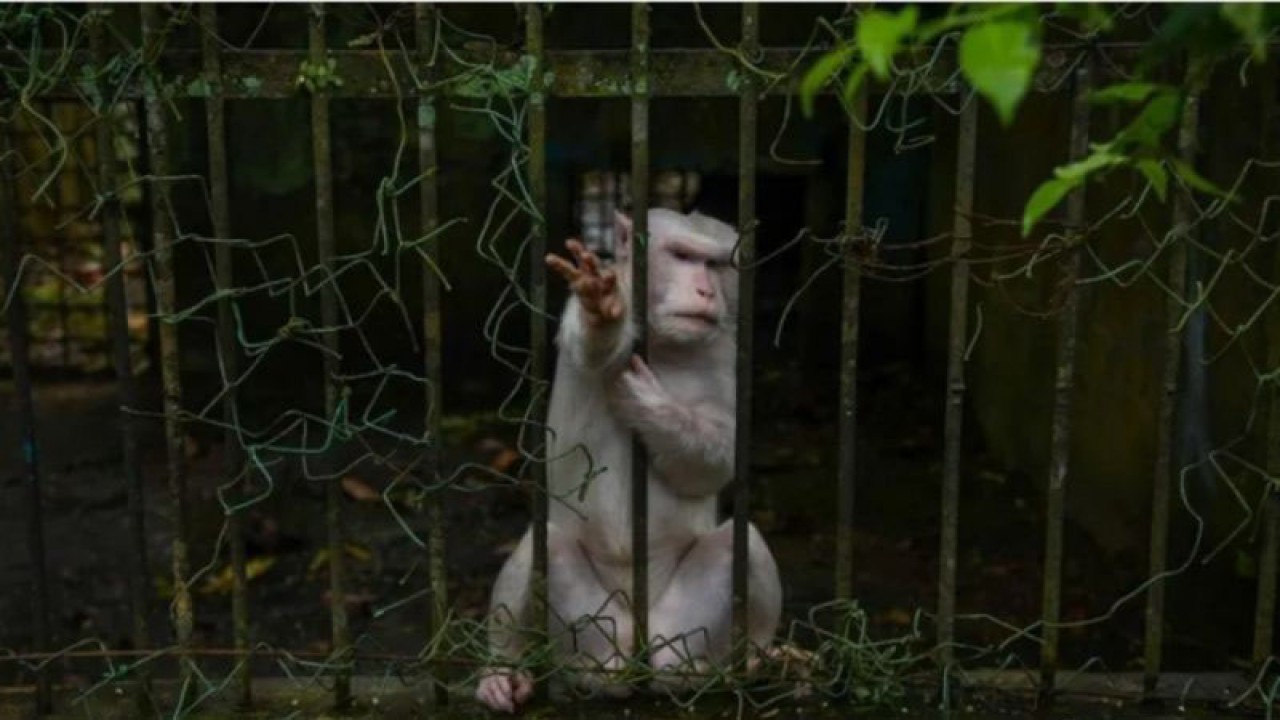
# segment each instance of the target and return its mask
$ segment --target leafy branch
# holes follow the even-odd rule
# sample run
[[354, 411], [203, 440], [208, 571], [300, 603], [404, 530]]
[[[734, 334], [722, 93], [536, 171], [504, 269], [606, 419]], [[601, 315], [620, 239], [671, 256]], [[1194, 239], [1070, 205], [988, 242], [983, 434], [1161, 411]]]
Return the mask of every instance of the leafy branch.
[[[1003, 127], [1011, 124], [1040, 67], [1043, 30], [1049, 20], [1071, 27], [1079, 38], [1097, 41], [1116, 30], [1112, 7], [1102, 3], [1061, 3], [1049, 7], [1028, 3], [983, 6], [951, 5], [940, 17], [924, 20], [918, 6], [910, 5], [896, 11], [869, 9], [861, 12], [851, 33], [811, 64], [798, 87], [803, 112], [811, 117], [816, 96], [830, 85], [838, 85], [840, 99], [847, 106], [869, 75], [883, 83], [895, 74], [895, 61], [913, 48], [926, 47], [958, 36], [959, 71], [966, 82], [989, 103]], [[1225, 197], [1225, 193], [1200, 175], [1176, 154], [1166, 138], [1177, 125], [1188, 97], [1200, 87], [1181, 88], [1147, 80], [1170, 58], [1187, 58], [1202, 85], [1215, 64], [1247, 46], [1254, 60], [1265, 61], [1268, 41], [1280, 24], [1280, 6], [1255, 3], [1171, 6], [1140, 59], [1134, 80], [1104, 86], [1091, 94], [1091, 103], [1123, 106], [1133, 119], [1109, 141], [1091, 145], [1087, 156], [1056, 168], [1053, 175], [1034, 191], [1023, 208], [1022, 231], [1024, 236], [1072, 190], [1119, 167], [1140, 174], [1163, 203], [1166, 199], [1171, 174], [1193, 190]]]

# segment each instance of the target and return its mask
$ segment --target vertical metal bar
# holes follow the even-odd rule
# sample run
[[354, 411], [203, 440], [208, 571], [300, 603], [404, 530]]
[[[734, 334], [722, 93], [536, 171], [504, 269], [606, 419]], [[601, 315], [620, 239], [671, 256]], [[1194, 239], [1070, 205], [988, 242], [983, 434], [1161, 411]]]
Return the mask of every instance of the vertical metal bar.
[[839, 397], [838, 508], [836, 575], [836, 598], [843, 600], [853, 599], [853, 565], [857, 416], [857, 374], [858, 366], [861, 280], [860, 251], [865, 173], [865, 130], [857, 124], [866, 117], [867, 97], [866, 83], [863, 83], [852, 100], [850, 111], [853, 115], [848, 124], [845, 212], [843, 247], [843, 286], [842, 297], [840, 393]]
[[[531, 398], [530, 417], [537, 427], [544, 427], [546, 419], [546, 393], [548, 382], [546, 307], [547, 297], [545, 262], [547, 230], [546, 223], [547, 192], [546, 157], [547, 138], [543, 9], [538, 3], [525, 5], [526, 35], [526, 51], [534, 60], [529, 99], [529, 122], [528, 133], [529, 155], [526, 171], [534, 210], [531, 228], [529, 258], [530, 308], [530, 368]], [[531, 463], [533, 535], [532, 606], [535, 628], [544, 638], [548, 615], [547, 596], [547, 577], [548, 565], [547, 544], [548, 500], [545, 462]], [[541, 442], [538, 447], [540, 453], [545, 444]]]
[[[1256, 672], [1261, 671], [1262, 667], [1273, 654], [1278, 559], [1280, 555], [1280, 494], [1273, 484], [1265, 499], [1263, 509], [1263, 543], [1258, 562], [1258, 580], [1252, 660]], [[1261, 155], [1264, 160], [1272, 160], [1276, 144], [1276, 63], [1267, 61], [1262, 67], [1260, 88], [1262, 93]], [[1270, 479], [1280, 478], [1280, 386], [1272, 379], [1268, 395], [1265, 468]], [[1265, 328], [1267, 371], [1273, 372], [1280, 367], [1280, 304], [1273, 303], [1267, 312]], [[1273, 282], [1280, 282], [1280, 244], [1272, 242]]]
[[[1149, 577], [1157, 578], [1167, 570], [1167, 560], [1173, 451], [1182, 344], [1181, 332], [1175, 330], [1183, 311], [1182, 298], [1186, 291], [1187, 247], [1195, 210], [1193, 200], [1188, 193], [1179, 193], [1174, 199], [1172, 232], [1177, 234], [1170, 249], [1167, 284], [1170, 296], [1166, 301], [1166, 331], [1162, 385], [1153, 486], [1152, 515], [1149, 549]], [[1155, 691], [1162, 665], [1165, 588], [1164, 578], [1154, 581], [1148, 591], [1145, 612], [1144, 661], [1143, 675], [1144, 689], [1148, 694]], [[1188, 91], [1182, 111], [1178, 139], [1178, 153], [1183, 162], [1193, 166], [1196, 159], [1201, 84], [1198, 65], [1194, 61], [1189, 64], [1184, 85]]]
[[975, 94], [964, 109], [959, 122], [954, 206], [950, 320], [945, 425], [944, 473], [941, 505], [937, 637], [940, 664], [946, 669], [953, 662], [958, 536], [960, 475], [964, 403], [966, 391], [964, 357], [967, 339], [968, 301], [970, 272], [968, 256], [972, 239], [971, 215], [973, 208], [974, 184], [979, 99]]
[[[733, 607], [734, 665], [744, 671], [747, 656], [749, 592], [748, 524], [750, 515], [751, 445], [754, 312], [756, 207], [757, 131], [758, 101], [755, 76], [747, 71], [742, 82], [739, 100], [739, 159], [738, 208], [740, 241], [738, 252], [739, 313], [737, 332], [736, 370], [735, 471], [734, 485], [732, 593]], [[746, 57], [755, 60], [759, 53], [759, 3], [749, 2], [742, 5], [740, 50]]]
[[[60, 273], [68, 273], [70, 269], [68, 230], [66, 224], [71, 215], [69, 207], [72, 203], [73, 184], [77, 181], [76, 171], [77, 153], [69, 151], [66, 163], [59, 171], [54, 194], [54, 223], [53, 232], [55, 263]], [[67, 295], [67, 284], [59, 281], [56, 286], [56, 307], [59, 337], [60, 361], [64, 370], [72, 370], [71, 345], [70, 310]], [[58, 132], [62, 134], [68, 144], [74, 144], [78, 135], [73, 127], [74, 119], [67, 104], [51, 101], [47, 105], [48, 113]]]
[[[151, 182], [150, 189], [153, 246], [155, 251], [155, 277], [163, 391], [169, 491], [174, 504], [174, 534], [172, 542], [172, 567], [174, 587], [173, 616], [184, 688], [191, 679], [194, 661], [189, 653], [194, 622], [193, 600], [189, 585], [190, 568], [188, 535], [187, 472], [183, 433], [179, 338], [175, 315], [177, 302], [174, 272], [174, 252], [171, 236], [171, 208], [168, 185], [169, 166], [166, 118], [155, 75], [147, 75], [145, 89], [145, 102]], [[166, 37], [155, 5], [142, 4], [141, 15], [145, 60], [152, 63], [157, 62]]]
[[[221, 295], [217, 305], [218, 319], [217, 336], [222, 367], [230, 383], [226, 390], [223, 401], [225, 471], [228, 477], [239, 477], [245, 468], [238, 435], [237, 396], [238, 354], [230, 294], [233, 280], [231, 248], [228, 243], [231, 233], [226, 139], [225, 100], [223, 94], [221, 60], [216, 38], [218, 27], [217, 9], [214, 3], [200, 5], [204, 77], [211, 90], [205, 101], [213, 229], [218, 242], [215, 246], [215, 266], [216, 286]], [[248, 653], [250, 646], [248, 600], [245, 549], [241, 510], [232, 510], [227, 517], [231, 565], [233, 574], [232, 593], [233, 641], [237, 654], [236, 683], [237, 702], [244, 708], [252, 703], [252, 687]], [[233, 502], [244, 494], [232, 491]]]
[[[1060, 617], [1065, 495], [1070, 456], [1070, 410], [1074, 387], [1080, 297], [1081, 291], [1074, 286], [1079, 274], [1080, 256], [1078, 245], [1084, 241], [1085, 219], [1085, 187], [1078, 187], [1067, 198], [1066, 237], [1071, 245], [1067, 252], [1063, 267], [1066, 296], [1058, 318], [1057, 352], [1046, 515], [1047, 520], [1042, 598], [1043, 643], [1041, 650], [1041, 692], [1046, 695], [1052, 692], [1057, 668], [1059, 645], [1058, 621]], [[1092, 58], [1086, 58], [1075, 72], [1072, 105], [1069, 158], [1074, 162], [1088, 154], [1090, 110], [1089, 99]]]
[[[647, 359], [647, 275], [650, 148], [649, 143], [649, 8], [646, 2], [634, 2], [632, 6], [631, 88], [631, 184], [633, 235], [632, 245], [633, 317], [637, 318], [636, 348], [641, 357]], [[639, 434], [634, 434], [632, 445], [632, 506], [631, 510], [633, 577], [632, 605], [634, 622], [635, 654], [638, 662], [643, 662], [647, 654], [649, 594], [648, 581], [648, 467], [646, 451]]]
[[[108, 333], [121, 406], [133, 410], [141, 407], [134, 374], [128, 319], [129, 311], [121, 252], [120, 223], [121, 204], [117, 186], [116, 162], [111, 114], [114, 109], [104, 101], [95, 129], [98, 164], [99, 192], [104, 199], [101, 215], [104, 263], [111, 274], [106, 283], [105, 293], [108, 310]], [[137, 421], [129, 411], [120, 416], [123, 462], [133, 555], [127, 576], [130, 596], [133, 646], [137, 649], [146, 649], [150, 644], [146, 620], [150, 577], [145, 519], [144, 495]], [[105, 67], [109, 59], [104, 27], [105, 19], [92, 24], [90, 38], [93, 56], [100, 67]], [[140, 680], [139, 700], [146, 702], [146, 680], [144, 675]], [[95, 8], [106, 17], [110, 10], [102, 3]], [[104, 83], [99, 97], [112, 97]]]
[[[325, 283], [321, 293], [321, 318], [323, 339], [326, 350], [324, 361], [324, 404], [326, 417], [335, 423], [339, 398], [338, 377], [337, 290], [332, 265], [335, 253], [332, 165], [328, 87], [318, 81], [311, 90], [312, 143], [316, 198], [318, 261], [327, 269]], [[342, 494], [340, 478], [333, 477], [326, 484], [326, 517], [330, 581], [331, 659], [337, 666], [334, 689], [334, 701], [337, 708], [347, 708], [351, 699], [351, 645], [345, 601], [345, 562], [341, 506]], [[312, 3], [310, 7], [309, 42], [309, 60], [313, 67], [321, 67], [326, 63], [325, 8], [322, 3]]]
[[[418, 101], [418, 165], [422, 177], [419, 189], [422, 235], [429, 238], [426, 252], [432, 267], [424, 267], [423, 291], [424, 371], [431, 388], [425, 413], [425, 429], [429, 442], [425, 459], [427, 476], [434, 482], [439, 480], [439, 453], [443, 404], [442, 345], [442, 317], [440, 281], [433, 267], [439, 267], [439, 239], [434, 237], [439, 227], [438, 158], [436, 135], [437, 106], [434, 90], [421, 92]], [[428, 575], [432, 601], [427, 630], [429, 637], [441, 632], [446, 621], [448, 602], [445, 556], [445, 530], [442, 498], [439, 489], [427, 497], [428, 531]], [[423, 82], [430, 83], [435, 76], [433, 63], [437, 28], [436, 8], [430, 2], [415, 5], [415, 32]], [[436, 704], [446, 703], [448, 695], [441, 684], [433, 695]]]
[[[38, 653], [50, 650], [50, 613], [46, 561], [35, 408], [29, 358], [28, 315], [25, 301], [21, 293], [19, 272], [22, 249], [17, 212], [16, 154], [13, 147], [12, 124], [5, 124], [0, 131], [0, 255], [9, 303], [7, 314], [9, 342], [17, 406], [17, 419], [26, 475], [29, 557], [32, 567], [32, 628], [34, 648]], [[39, 670], [36, 677], [36, 711], [38, 715], [48, 714], [53, 709], [48, 673]]]

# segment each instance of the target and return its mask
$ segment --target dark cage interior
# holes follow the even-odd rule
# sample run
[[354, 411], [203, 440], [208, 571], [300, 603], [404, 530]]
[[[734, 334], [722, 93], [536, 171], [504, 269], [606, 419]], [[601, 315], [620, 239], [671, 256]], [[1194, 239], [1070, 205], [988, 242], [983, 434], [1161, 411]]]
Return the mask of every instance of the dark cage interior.
[[[807, 114], [798, 98], [804, 72], [862, 12], [845, 4], [566, 4], [552, 6], [439, 4], [17, 5], [0, 8], [0, 223], [5, 330], [0, 359], [0, 719], [30, 704], [127, 716], [135, 695], [181, 714], [251, 697], [264, 707], [305, 689], [317, 704], [444, 703], [443, 689], [468, 697], [487, 658], [484, 625], [495, 577], [546, 497], [541, 437], [567, 284], [540, 263], [575, 237], [608, 258], [616, 252], [615, 214], [647, 205], [710, 215], [740, 230], [754, 291], [741, 325], [749, 335], [749, 467], [719, 495], [721, 517], [751, 519], [780, 565], [784, 605], [774, 655], [750, 681], [733, 668], [706, 685], [759, 708], [873, 706], [891, 712], [963, 700], [990, 709], [1022, 708], [1052, 687], [1074, 697], [1210, 699], [1242, 712], [1272, 706], [1277, 475], [1280, 471], [1280, 255], [1277, 251], [1276, 58], [1241, 54], [1187, 93], [1171, 142], [1206, 185], [1172, 182], [1159, 200], [1143, 175], [1114, 173], [1074, 194], [1024, 238], [1023, 207], [1042, 182], [1129, 122], [1117, 104], [1089, 103], [1088, 88], [1128, 77], [1138, 49], [1163, 41], [1163, 6], [1117, 9], [1114, 45], [1087, 43], [1045, 20], [1043, 67], [1008, 125], [960, 77], [953, 42], [846, 97], [825, 89]], [[759, 55], [739, 46], [746, 25], [758, 30]], [[635, 13], [645, 12], [651, 42], [633, 37]], [[1182, 65], [1171, 63], [1161, 80], [1182, 87]]]

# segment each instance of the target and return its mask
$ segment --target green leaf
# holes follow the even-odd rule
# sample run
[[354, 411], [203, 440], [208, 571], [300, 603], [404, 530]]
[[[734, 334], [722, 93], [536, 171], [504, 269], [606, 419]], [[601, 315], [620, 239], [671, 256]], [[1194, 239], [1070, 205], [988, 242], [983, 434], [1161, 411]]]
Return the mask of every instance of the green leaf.
[[1137, 169], [1143, 173], [1161, 201], [1166, 201], [1168, 182], [1168, 175], [1162, 164], [1156, 160], [1148, 159], [1140, 159], [1135, 162]]
[[1179, 159], [1171, 159], [1171, 163], [1174, 173], [1195, 190], [1220, 197], [1227, 197], [1227, 192], [1223, 190], [1196, 172], [1191, 165]]
[[1025, 206], [1022, 227], [1022, 237], [1028, 236], [1032, 228], [1042, 217], [1056, 206], [1080, 182], [1061, 178], [1055, 178], [1042, 183], [1032, 195]]
[[818, 92], [831, 76], [837, 72], [852, 56], [855, 48], [851, 45], [846, 45], [827, 53], [818, 59], [805, 74], [798, 89], [800, 97], [802, 109], [806, 117], [812, 117], [814, 100]]
[[1117, 141], [1132, 142], [1150, 149], [1157, 148], [1164, 134], [1177, 123], [1181, 108], [1182, 99], [1178, 93], [1171, 91], [1160, 91], [1153, 96], [1137, 117], [1117, 135]]
[[1120, 103], [1136, 104], [1146, 100], [1150, 95], [1158, 90], [1167, 89], [1168, 86], [1153, 83], [1136, 82], [1132, 83], [1123, 83], [1111, 85], [1091, 93], [1090, 101], [1097, 104]]
[[1054, 169], [1054, 177], [1077, 184], [1084, 181], [1089, 174], [1097, 170], [1123, 163], [1127, 160], [1124, 156], [1111, 153], [1105, 148], [1110, 146], [1103, 146], [1081, 160]]
[[1260, 61], [1265, 59], [1266, 51], [1267, 28], [1265, 26], [1264, 9], [1261, 3], [1230, 2], [1221, 4], [1221, 15], [1236, 28], [1247, 42], [1251, 45], [1255, 58]]
[[916, 27], [918, 9], [912, 4], [896, 14], [872, 9], [861, 17], [856, 30], [857, 45], [867, 63], [877, 78], [884, 79], [888, 76], [891, 61], [899, 46], [903, 37], [911, 33]]
[[1101, 31], [1110, 30], [1113, 24], [1113, 19], [1108, 7], [1104, 4], [1081, 2], [1057, 2], [1056, 7], [1056, 12], [1064, 16], [1077, 20], [1085, 31], [1091, 33]]
[[868, 71], [867, 65], [858, 65], [846, 78], [841, 93], [841, 98], [846, 105], [850, 103], [853, 99], [864, 79]]
[[1039, 44], [1030, 24], [1016, 21], [999, 21], [972, 27], [965, 32], [960, 44], [960, 62], [963, 73], [974, 88], [992, 103], [1002, 124], [1009, 125], [1020, 102], [1030, 85], [1040, 58]]

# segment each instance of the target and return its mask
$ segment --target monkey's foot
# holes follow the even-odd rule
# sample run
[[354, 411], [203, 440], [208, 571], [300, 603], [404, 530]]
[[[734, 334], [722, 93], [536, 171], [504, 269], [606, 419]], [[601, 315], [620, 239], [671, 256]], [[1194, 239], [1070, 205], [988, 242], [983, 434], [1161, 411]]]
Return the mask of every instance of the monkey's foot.
[[477, 686], [475, 696], [478, 701], [495, 711], [513, 713], [519, 705], [529, 700], [533, 692], [533, 682], [530, 674], [503, 668], [486, 668]]

